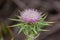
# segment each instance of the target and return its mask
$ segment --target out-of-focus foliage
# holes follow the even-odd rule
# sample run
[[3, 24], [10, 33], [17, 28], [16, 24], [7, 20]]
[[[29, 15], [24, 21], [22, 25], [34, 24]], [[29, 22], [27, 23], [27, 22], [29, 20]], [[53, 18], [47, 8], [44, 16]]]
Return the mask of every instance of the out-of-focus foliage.
[[0, 22], [0, 40], [4, 40], [4, 35], [7, 35], [5, 36], [9, 35], [11, 38], [11, 40], [13, 40], [14, 39], [12, 31], [11, 31], [9, 26], [4, 23]]

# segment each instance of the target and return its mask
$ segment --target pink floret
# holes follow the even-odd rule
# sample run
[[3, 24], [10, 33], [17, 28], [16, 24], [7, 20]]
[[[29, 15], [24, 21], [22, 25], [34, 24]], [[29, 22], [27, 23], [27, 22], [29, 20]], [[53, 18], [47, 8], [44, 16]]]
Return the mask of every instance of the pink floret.
[[41, 19], [41, 13], [36, 10], [32, 9], [27, 9], [22, 12], [21, 13], [21, 17], [25, 23], [26, 22], [32, 23], [36, 22]]

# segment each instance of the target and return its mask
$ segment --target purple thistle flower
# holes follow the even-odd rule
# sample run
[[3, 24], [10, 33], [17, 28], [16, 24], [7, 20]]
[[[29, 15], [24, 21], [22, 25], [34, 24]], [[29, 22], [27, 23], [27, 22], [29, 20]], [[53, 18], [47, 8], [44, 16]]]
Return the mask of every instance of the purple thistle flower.
[[24, 22], [32, 23], [36, 22], [41, 19], [41, 13], [36, 10], [32, 9], [26, 9], [22, 12], [21, 13], [21, 17]]

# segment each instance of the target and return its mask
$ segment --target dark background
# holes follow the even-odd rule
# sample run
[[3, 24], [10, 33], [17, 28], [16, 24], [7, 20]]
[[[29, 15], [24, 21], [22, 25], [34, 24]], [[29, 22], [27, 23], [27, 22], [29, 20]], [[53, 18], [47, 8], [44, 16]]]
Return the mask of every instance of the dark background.
[[[50, 26], [46, 26], [45, 29], [51, 30], [47, 32], [41, 32], [40, 36], [36, 39], [39, 40], [60, 40], [60, 0], [0, 0], [0, 22], [4, 22], [8, 25], [12, 25], [12, 24], [17, 22], [12, 22], [7, 19], [10, 18], [15, 18], [15, 16], [17, 13], [17, 9], [20, 9], [22, 11], [26, 8], [33, 8], [38, 10], [39, 11], [43, 11], [41, 12], [47, 13], [48, 16], [47, 17], [45, 21], [49, 21], [56, 22], [56, 23]], [[15, 40], [24, 40], [24, 34], [22, 32], [21, 34], [17, 36], [16, 34], [17, 32], [17, 28], [12, 28], [11, 30], [13, 31], [15, 36], [16, 36]], [[9, 40], [9, 39], [8, 35], [6, 38], [5, 36], [5, 40]]]

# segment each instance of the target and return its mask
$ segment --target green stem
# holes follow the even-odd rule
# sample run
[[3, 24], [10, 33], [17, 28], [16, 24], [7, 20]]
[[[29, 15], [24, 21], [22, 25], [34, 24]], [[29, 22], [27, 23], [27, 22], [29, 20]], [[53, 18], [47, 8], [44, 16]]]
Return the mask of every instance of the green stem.
[[34, 40], [34, 38], [31, 34], [29, 37], [28, 35], [26, 40]]

